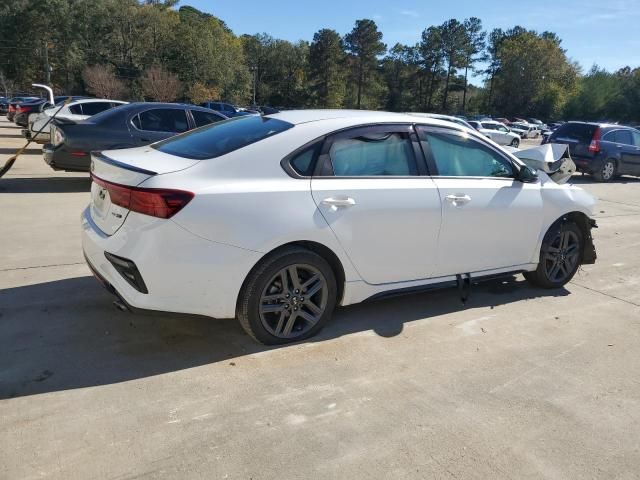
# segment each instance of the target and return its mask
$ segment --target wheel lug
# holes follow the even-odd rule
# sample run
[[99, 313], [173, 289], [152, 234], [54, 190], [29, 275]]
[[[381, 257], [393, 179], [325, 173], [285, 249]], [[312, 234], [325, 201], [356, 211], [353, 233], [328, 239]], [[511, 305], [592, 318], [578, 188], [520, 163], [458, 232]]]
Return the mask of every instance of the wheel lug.
[[298, 309], [298, 307], [294, 307], [294, 311], [297, 311]]
[[297, 294], [300, 292], [297, 288], [295, 291], [296, 295]]
[[289, 304], [285, 304], [284, 307], [284, 308], [288, 310], [290, 307], [290, 305]]
[[285, 298], [290, 298], [290, 294], [287, 293], [285, 296]]

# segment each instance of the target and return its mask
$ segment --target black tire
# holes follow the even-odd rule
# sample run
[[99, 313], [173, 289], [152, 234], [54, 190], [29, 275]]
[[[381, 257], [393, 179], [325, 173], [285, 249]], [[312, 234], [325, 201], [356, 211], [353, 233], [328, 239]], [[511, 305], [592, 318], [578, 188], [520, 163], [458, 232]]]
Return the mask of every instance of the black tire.
[[596, 181], [605, 183], [611, 181], [617, 174], [617, 163], [615, 159], [609, 159], [604, 162], [602, 168], [598, 171], [593, 173], [593, 176]]
[[[336, 305], [337, 288], [335, 275], [331, 267], [323, 257], [311, 251], [298, 247], [288, 247], [266, 257], [254, 268], [245, 281], [238, 300], [236, 314], [243, 329], [255, 340], [266, 345], [279, 345], [304, 340], [317, 334], [329, 320]], [[306, 297], [308, 292], [316, 288], [316, 283], [310, 284], [308, 289], [295, 289], [295, 285], [302, 287], [308, 282], [312, 281], [314, 277], [318, 277], [318, 282], [324, 282], [324, 288]], [[298, 280], [294, 281], [292, 271], [297, 272]], [[309, 317], [314, 317], [314, 322], [310, 321]], [[284, 288], [285, 282], [290, 288]], [[284, 270], [284, 281], [282, 276]]]
[[520, 142], [518, 139], [513, 139], [513, 140], [510, 145], [511, 147], [515, 148], [519, 148]]
[[[584, 239], [583, 232], [575, 222], [567, 220], [557, 222], [551, 227], [543, 239], [538, 266], [535, 271], [524, 273], [525, 278], [533, 285], [547, 289], [561, 288], [573, 278], [582, 263], [584, 246]], [[564, 239], [568, 240], [566, 245], [562, 244]], [[557, 274], [554, 274], [557, 265]]]

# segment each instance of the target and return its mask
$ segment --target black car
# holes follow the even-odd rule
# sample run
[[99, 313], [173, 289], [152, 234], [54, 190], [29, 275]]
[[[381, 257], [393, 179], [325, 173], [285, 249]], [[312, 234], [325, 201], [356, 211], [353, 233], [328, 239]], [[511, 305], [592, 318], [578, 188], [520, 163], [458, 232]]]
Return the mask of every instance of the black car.
[[45, 161], [55, 170], [78, 171], [88, 171], [90, 167], [90, 151], [129, 148], [143, 146], [195, 128], [226, 119], [223, 114], [201, 107], [191, 105], [167, 103], [132, 103], [99, 113], [88, 119], [77, 123], [65, 120], [54, 120], [51, 130], [51, 138], [53, 143], [45, 145], [43, 149]]
[[543, 143], [554, 143], [567, 144], [578, 171], [590, 174], [598, 181], [607, 182], [619, 175], [631, 175], [640, 176], [640, 131], [630, 127], [608, 124], [581, 122], [570, 122], [560, 125]]
[[230, 103], [222, 102], [207, 101], [201, 103], [200, 106], [214, 110], [220, 112], [229, 118], [233, 117], [251, 115], [256, 114], [256, 112], [249, 111], [243, 110], [236, 106]]
[[29, 96], [17, 96], [19, 97], [14, 97], [9, 100], [8, 108], [6, 114], [8, 121], [13, 121], [16, 114], [16, 110], [18, 105], [24, 102], [36, 101], [40, 98]]

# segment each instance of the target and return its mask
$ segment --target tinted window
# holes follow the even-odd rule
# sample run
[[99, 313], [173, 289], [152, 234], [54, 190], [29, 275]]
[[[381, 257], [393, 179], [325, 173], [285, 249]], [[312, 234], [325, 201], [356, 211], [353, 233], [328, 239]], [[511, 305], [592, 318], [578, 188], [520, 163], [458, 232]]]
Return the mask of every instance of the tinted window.
[[640, 147], [640, 132], [636, 131], [632, 131], [633, 141], [634, 141], [634, 145]]
[[619, 130], [615, 132], [615, 141], [618, 143], [626, 145], [633, 145], [633, 139], [630, 131], [626, 130]]
[[172, 138], [153, 145], [159, 151], [183, 157], [195, 159], [205, 159], [218, 157], [292, 128], [292, 124], [277, 119], [258, 116], [246, 116], [227, 120], [210, 125], [181, 136]]
[[315, 166], [315, 160], [317, 151], [322, 142], [320, 142], [310, 147], [295, 155], [289, 162], [292, 168], [301, 176], [310, 176], [313, 174], [313, 170]]
[[335, 176], [400, 176], [417, 175], [417, 170], [411, 141], [406, 133], [372, 133], [350, 138], [338, 138], [332, 144], [329, 153]]
[[440, 176], [463, 176], [486, 177], [505, 177], [512, 178], [514, 174], [513, 167], [510, 162], [486, 146], [468, 137], [446, 133], [426, 132], [420, 136], [426, 138], [432, 154]]
[[222, 117], [213, 113], [196, 110], [191, 110], [196, 126], [199, 127], [203, 126], [223, 120]]
[[72, 114], [81, 115], [82, 115], [82, 109], [80, 104], [75, 105], [71, 106], [70, 105], [69, 109]]
[[173, 132], [180, 133], [188, 130], [188, 124], [185, 110], [179, 109], [153, 109], [140, 113], [138, 121], [133, 123], [138, 129], [147, 131], [168, 132]]
[[482, 128], [490, 130], [496, 130], [496, 125], [488, 123], [482, 123], [481, 125], [481, 129]]
[[82, 110], [84, 115], [89, 115], [91, 116], [106, 110], [112, 108], [111, 102], [92, 102], [90, 103], [85, 103], [81, 104]]
[[577, 140], [579, 142], [585, 144], [589, 144], [591, 141], [595, 132], [597, 125], [586, 124], [582, 123], [566, 123], [559, 127], [552, 136], [552, 138]]

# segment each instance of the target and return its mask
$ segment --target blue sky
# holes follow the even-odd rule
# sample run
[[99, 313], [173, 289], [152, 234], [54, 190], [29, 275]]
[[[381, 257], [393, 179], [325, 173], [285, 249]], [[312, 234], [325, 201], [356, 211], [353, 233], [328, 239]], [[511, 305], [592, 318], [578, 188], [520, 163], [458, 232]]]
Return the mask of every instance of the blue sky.
[[343, 34], [351, 29], [356, 19], [370, 18], [376, 21], [384, 35], [383, 41], [390, 47], [397, 42], [413, 44], [419, 40], [422, 30], [450, 18], [464, 19], [473, 15], [481, 18], [487, 30], [496, 27], [509, 28], [517, 24], [530, 29], [554, 31], [560, 36], [570, 58], [579, 62], [586, 71], [595, 63], [612, 71], [626, 65], [640, 67], [640, 0], [527, 0], [518, 2], [499, 0], [405, 0], [400, 2], [389, 0], [233, 0], [182, 0], [180, 5], [190, 5], [213, 14], [225, 21], [236, 34], [266, 32], [275, 37], [294, 41], [302, 39], [311, 40], [314, 33], [321, 28], [332, 28]]

